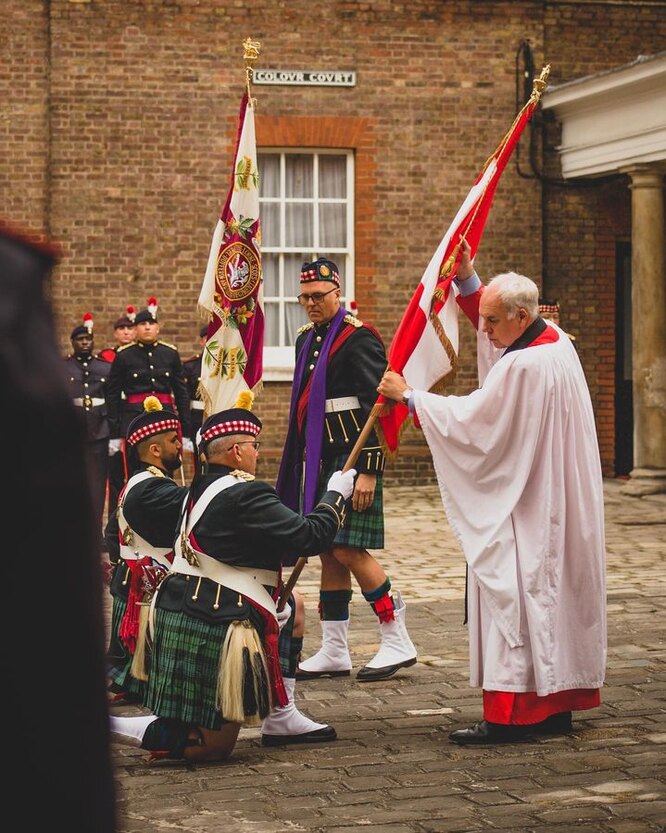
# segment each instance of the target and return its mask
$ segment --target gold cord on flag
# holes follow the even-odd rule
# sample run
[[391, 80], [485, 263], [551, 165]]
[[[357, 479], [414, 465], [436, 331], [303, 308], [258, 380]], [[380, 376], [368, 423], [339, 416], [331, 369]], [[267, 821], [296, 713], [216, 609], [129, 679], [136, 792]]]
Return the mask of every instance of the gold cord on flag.
[[[510, 138], [516, 126], [527, 109], [535, 109], [547, 85], [550, 72], [551, 65], [547, 64], [542, 69], [539, 77], [533, 79], [533, 88], [529, 99], [520, 110], [514, 119], [511, 126], [495, 150], [483, 165], [481, 172], [483, 174], [492, 160], [499, 156]], [[442, 267], [440, 280], [450, 275], [458, 257], [459, 249], [458, 243], [454, 250]], [[464, 240], [467, 232], [474, 222], [486, 189], [477, 200], [475, 209], [465, 229], [460, 235], [460, 239]]]
[[258, 60], [261, 44], [259, 41], [255, 41], [248, 37], [243, 43], [244, 51], [245, 70], [246, 80], [246, 86], [249, 106], [254, 107], [256, 102], [251, 95], [251, 84], [253, 79], [254, 69], [253, 64]]

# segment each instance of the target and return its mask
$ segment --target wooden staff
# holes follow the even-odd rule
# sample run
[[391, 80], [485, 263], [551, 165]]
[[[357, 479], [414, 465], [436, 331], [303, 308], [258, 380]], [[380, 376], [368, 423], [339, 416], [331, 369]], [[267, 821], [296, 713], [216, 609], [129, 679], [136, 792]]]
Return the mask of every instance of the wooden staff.
[[[376, 402], [372, 409], [362, 430], [342, 469], [343, 473], [354, 467], [360, 452], [373, 429], [376, 420], [380, 413], [383, 406], [380, 402]], [[296, 563], [287, 582], [283, 587], [277, 606], [278, 613], [283, 610], [308, 559], [304, 557], [300, 557]]]

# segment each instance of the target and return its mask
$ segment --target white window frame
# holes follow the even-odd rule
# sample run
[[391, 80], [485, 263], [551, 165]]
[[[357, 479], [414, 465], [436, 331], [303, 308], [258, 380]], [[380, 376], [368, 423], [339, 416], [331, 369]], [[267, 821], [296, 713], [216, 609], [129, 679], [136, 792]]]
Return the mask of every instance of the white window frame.
[[[341, 297], [342, 304], [355, 297], [354, 248], [354, 150], [342, 148], [257, 147], [258, 154], [280, 155], [280, 196], [275, 198], [261, 198], [260, 205], [265, 202], [280, 203], [282, 235], [285, 227], [284, 219], [285, 205], [289, 202], [337, 203], [339, 199], [319, 198], [318, 158], [323, 155], [346, 155], [346, 205], [347, 245], [343, 248], [327, 247], [325, 251], [306, 252], [300, 247], [287, 247], [281, 238], [279, 246], [265, 246], [262, 241], [261, 253], [294, 254], [302, 253], [305, 259], [315, 259], [320, 256], [326, 256], [337, 262], [340, 267], [344, 266], [344, 293]], [[286, 173], [286, 155], [304, 155], [314, 157], [313, 195], [311, 199], [301, 197], [288, 199], [284, 196]], [[294, 344], [282, 346], [265, 346], [263, 354], [263, 381], [292, 381], [295, 364]], [[278, 257], [278, 295], [264, 296], [264, 307], [267, 301], [280, 304], [280, 340], [285, 341], [284, 329], [285, 323], [284, 304], [288, 301], [296, 301], [296, 295], [284, 295], [284, 260]], [[319, 213], [314, 211], [314, 243], [319, 241]], [[306, 315], [303, 323], [307, 323]]]

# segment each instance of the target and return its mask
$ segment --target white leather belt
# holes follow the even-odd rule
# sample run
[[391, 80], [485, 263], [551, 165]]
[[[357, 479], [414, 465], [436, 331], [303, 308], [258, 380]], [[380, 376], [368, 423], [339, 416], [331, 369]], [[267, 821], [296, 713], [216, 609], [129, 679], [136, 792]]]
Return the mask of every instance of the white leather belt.
[[275, 604], [265, 589], [265, 586], [276, 588], [279, 580], [278, 572], [266, 569], [228, 565], [198, 551], [195, 551], [198, 562], [197, 566], [189, 564], [182, 555], [177, 553], [169, 570], [173, 573], [207, 578], [223, 586], [247, 596], [257, 602], [270, 611], [274, 611]]
[[360, 408], [360, 403], [358, 397], [352, 396], [325, 400], [325, 412], [330, 413], [346, 411]]
[[204, 408], [204, 402], [200, 400], [190, 400], [190, 405], [191, 409], [196, 410], [203, 410]]
[[84, 406], [89, 407], [104, 405], [105, 403], [104, 398], [88, 397], [84, 397], [82, 398], [74, 398], [73, 401], [74, 405], [82, 407]]

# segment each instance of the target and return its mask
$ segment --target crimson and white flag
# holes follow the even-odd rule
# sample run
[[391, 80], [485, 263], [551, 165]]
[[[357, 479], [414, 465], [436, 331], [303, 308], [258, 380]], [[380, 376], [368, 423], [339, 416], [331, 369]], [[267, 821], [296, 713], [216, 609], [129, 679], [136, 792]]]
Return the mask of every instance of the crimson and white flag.
[[206, 271], [198, 302], [199, 313], [209, 321], [207, 341], [203, 351], [199, 390], [203, 401], [205, 417], [234, 406], [241, 392], [249, 390], [256, 393], [262, 386], [264, 329], [263, 288], [261, 260], [261, 231], [259, 213], [259, 184], [253, 107], [246, 92], [241, 102], [237, 144], [232, 173], [232, 179], [225, 205], [214, 232]]
[[[458, 352], [458, 309], [455, 299], [457, 291], [453, 282], [461, 254], [460, 242], [463, 237], [470, 245], [472, 259], [476, 254], [498, 182], [517, 143], [538, 102], [550, 67], [544, 69], [539, 80], [543, 85], [537, 94], [537, 85], [531, 98], [522, 109], [497, 149], [487, 161], [466, 197], [428, 265], [400, 323], [388, 351], [390, 369], [402, 374], [411, 387], [427, 391], [440, 389], [455, 372]], [[383, 433], [385, 446], [389, 453], [397, 451], [401, 432], [409, 413], [406, 405], [399, 403], [389, 409], [385, 406], [379, 410], [378, 420]], [[381, 396], [377, 402], [385, 403]]]

